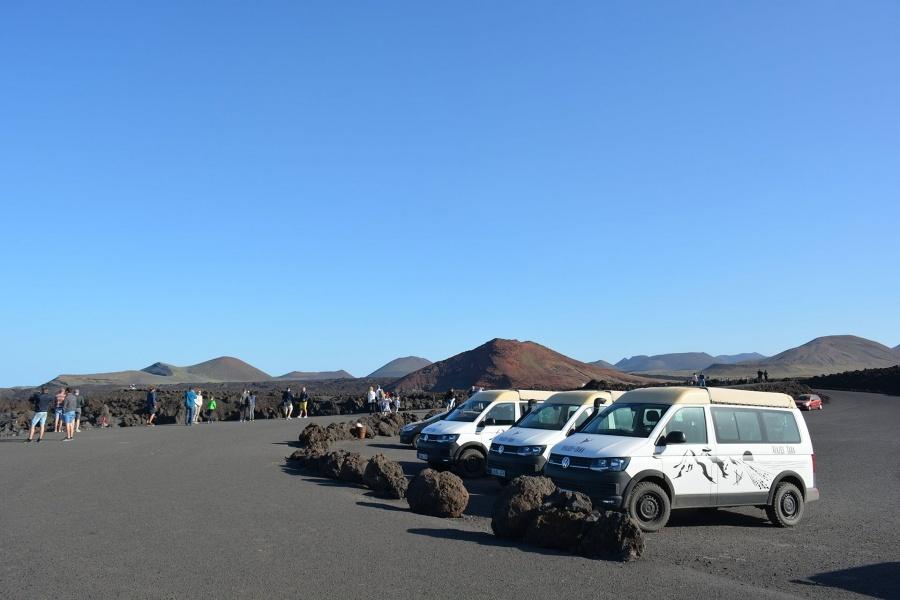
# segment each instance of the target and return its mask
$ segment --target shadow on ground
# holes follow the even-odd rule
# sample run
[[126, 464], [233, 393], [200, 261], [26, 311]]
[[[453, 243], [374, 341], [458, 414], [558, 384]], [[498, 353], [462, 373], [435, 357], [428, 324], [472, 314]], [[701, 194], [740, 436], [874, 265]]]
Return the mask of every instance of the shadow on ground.
[[887, 562], [822, 573], [811, 577], [807, 580], [796, 580], [792, 582], [806, 585], [831, 587], [880, 599], [889, 600], [897, 598], [897, 588], [900, 583], [900, 562]]

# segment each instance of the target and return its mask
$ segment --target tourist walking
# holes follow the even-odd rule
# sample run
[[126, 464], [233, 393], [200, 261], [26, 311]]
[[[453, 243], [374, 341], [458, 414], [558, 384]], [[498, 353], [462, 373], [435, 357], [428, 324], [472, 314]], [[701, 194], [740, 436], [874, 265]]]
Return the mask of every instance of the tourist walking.
[[370, 415], [375, 413], [376, 393], [373, 387], [371, 385], [368, 390], [366, 398]]
[[706, 378], [705, 374], [701, 373], [700, 374], [698, 380], [700, 388], [701, 387], [706, 387]]
[[35, 400], [35, 412], [32, 418], [28, 439], [24, 442], [30, 442], [33, 440], [36, 427], [40, 426], [39, 436], [36, 443], [38, 443], [43, 439], [45, 431], [47, 416], [49, 408], [55, 401], [53, 396], [46, 392], [46, 389], [42, 387], [40, 393]]
[[146, 409], [148, 416], [146, 426], [154, 426], [158, 408], [157, 395], [157, 390], [155, 386], [151, 386], [147, 393], [146, 404]]
[[767, 370], [766, 370], [764, 371], [763, 372], [763, 377], [765, 382], [769, 382], [769, 378]]
[[66, 436], [63, 441], [71, 441], [74, 437], [75, 421], [75, 417], [78, 400], [77, 397], [71, 389], [67, 388], [63, 406], [63, 416], [65, 424], [65, 432]]
[[186, 410], [185, 425], [189, 426], [193, 424], [195, 411], [197, 394], [193, 388], [189, 388], [185, 393], [184, 405]]
[[692, 376], [691, 381], [691, 385], [694, 386], [698, 386], [699, 384], [699, 379], [697, 373], [693, 373]]
[[384, 412], [384, 404], [385, 394], [383, 390], [380, 385], [377, 385], [375, 392], [378, 412]]
[[399, 413], [400, 409], [400, 396], [399, 391], [395, 391], [393, 394], [392, 405], [393, 403], [393, 412]]
[[285, 419], [292, 419], [294, 397], [290, 387], [282, 392], [282, 408]]
[[301, 392], [298, 398], [298, 418], [308, 418], [308, 409], [309, 395], [304, 385], [301, 390]]

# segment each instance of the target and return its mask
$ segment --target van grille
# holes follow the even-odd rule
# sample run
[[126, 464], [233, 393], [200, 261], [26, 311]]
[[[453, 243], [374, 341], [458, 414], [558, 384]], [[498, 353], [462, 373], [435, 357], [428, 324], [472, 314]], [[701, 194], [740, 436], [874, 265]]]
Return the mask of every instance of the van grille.
[[551, 454], [548, 461], [551, 465], [562, 466], [562, 461], [564, 457], [569, 459], [569, 464], [568, 468], [577, 468], [584, 469], [589, 468], [592, 459], [583, 457], [567, 456], [556, 454]]

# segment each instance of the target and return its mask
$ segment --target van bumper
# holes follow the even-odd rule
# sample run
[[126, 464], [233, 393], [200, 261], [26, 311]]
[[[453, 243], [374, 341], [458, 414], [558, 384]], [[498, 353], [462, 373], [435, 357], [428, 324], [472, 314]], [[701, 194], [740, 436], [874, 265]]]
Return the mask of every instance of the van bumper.
[[429, 442], [423, 441], [420, 437], [416, 449], [417, 457], [430, 463], [452, 464], [454, 462], [456, 451], [458, 447], [456, 443], [442, 442]]
[[[514, 455], [499, 455], [495, 453], [489, 453], [487, 464], [488, 474], [505, 479], [513, 479], [521, 475], [536, 475], [542, 472], [547, 461], [545, 457], [539, 455], [526, 457]], [[493, 474], [492, 469], [499, 469], [505, 472], [503, 476]]]
[[585, 494], [591, 498], [595, 505], [610, 508], [621, 508], [623, 504], [623, 495], [632, 477], [625, 472], [596, 472], [588, 469], [572, 468], [564, 469], [559, 466], [548, 463], [544, 469], [545, 476], [551, 478], [558, 487], [564, 490], [577, 491]]

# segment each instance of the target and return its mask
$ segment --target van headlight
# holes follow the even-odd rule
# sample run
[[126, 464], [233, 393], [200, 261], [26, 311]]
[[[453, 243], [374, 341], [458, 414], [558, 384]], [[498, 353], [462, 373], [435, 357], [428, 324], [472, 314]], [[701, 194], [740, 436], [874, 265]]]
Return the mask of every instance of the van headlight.
[[444, 443], [455, 442], [458, 438], [460, 434], [441, 434], [437, 435], [428, 435], [428, 441], [431, 441], [439, 443]]
[[534, 456], [542, 454], [545, 450], [547, 446], [524, 446], [519, 449], [518, 454], [524, 456]]
[[630, 460], [629, 458], [598, 458], [592, 460], [590, 464], [590, 470], [604, 472], [608, 471], [619, 472], [626, 469]]

